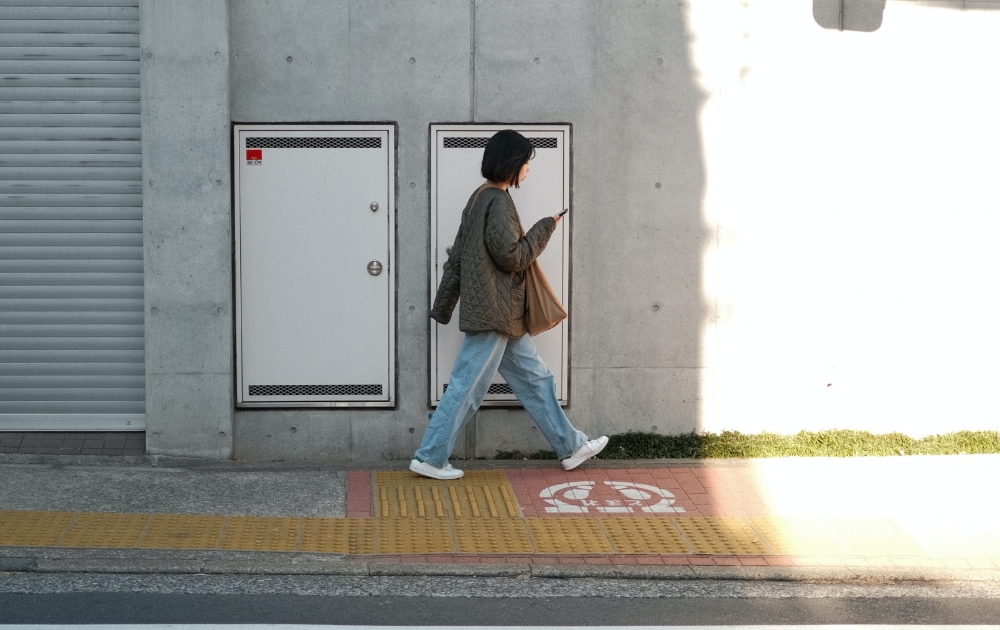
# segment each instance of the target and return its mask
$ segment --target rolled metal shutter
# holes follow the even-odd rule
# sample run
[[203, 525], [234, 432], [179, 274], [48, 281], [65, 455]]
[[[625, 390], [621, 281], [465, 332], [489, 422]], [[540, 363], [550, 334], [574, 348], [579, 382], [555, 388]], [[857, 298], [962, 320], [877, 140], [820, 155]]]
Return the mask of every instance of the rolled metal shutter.
[[136, 430], [144, 428], [145, 386], [138, 0], [0, 0], [0, 430]]

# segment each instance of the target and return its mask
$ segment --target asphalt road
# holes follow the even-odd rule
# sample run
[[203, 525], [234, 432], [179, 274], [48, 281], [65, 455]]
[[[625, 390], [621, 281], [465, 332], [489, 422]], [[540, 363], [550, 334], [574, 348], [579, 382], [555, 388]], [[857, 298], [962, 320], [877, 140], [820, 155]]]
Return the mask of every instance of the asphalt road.
[[387, 596], [365, 597], [339, 597], [276, 595], [196, 595], [125, 593], [70, 593], [62, 594], [0, 594], [0, 623], [43, 624], [131, 624], [148, 623], [201, 624], [206, 623], [243, 624], [258, 623], [361, 625], [441, 625], [588, 626], [842, 624], [987, 624], [1000, 622], [1000, 600], [968, 599], [766, 599], [654, 598], [636, 599], [578, 598], [452, 598]]
[[764, 582], [613, 580], [582, 579], [444, 578], [433, 577], [401, 578], [168, 576], [0, 574], [0, 624], [280, 623], [287, 624], [500, 626], [562, 626], [894, 624], [1000, 624], [1000, 586], [991, 583], [880, 585], [812, 584]]

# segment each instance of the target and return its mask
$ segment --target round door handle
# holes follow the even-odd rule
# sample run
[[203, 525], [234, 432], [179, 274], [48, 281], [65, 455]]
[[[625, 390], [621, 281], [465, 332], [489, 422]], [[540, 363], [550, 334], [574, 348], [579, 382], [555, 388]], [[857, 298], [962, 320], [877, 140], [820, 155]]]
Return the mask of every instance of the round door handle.
[[373, 260], [368, 263], [367, 268], [368, 273], [373, 276], [377, 276], [381, 274], [383, 270], [383, 266], [382, 263], [376, 260]]
[[379, 205], [377, 201], [372, 201], [369, 207], [372, 212], [377, 212], [379, 208]]

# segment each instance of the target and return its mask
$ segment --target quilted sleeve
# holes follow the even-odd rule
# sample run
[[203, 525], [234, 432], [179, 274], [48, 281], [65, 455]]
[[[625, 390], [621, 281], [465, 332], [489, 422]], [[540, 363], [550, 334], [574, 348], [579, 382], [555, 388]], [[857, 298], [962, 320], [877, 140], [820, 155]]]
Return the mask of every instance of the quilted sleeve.
[[498, 268], [509, 273], [521, 271], [528, 268], [531, 264], [544, 249], [556, 226], [555, 220], [551, 217], [546, 217], [540, 220], [523, 236], [519, 219], [513, 203], [501, 197], [493, 199], [487, 209], [487, 217], [485, 229], [485, 243], [490, 256]]
[[441, 283], [437, 291], [432, 309], [430, 314], [431, 318], [445, 325], [449, 323], [460, 296], [460, 274], [462, 229], [461, 227], [449, 252], [448, 259], [443, 266]]

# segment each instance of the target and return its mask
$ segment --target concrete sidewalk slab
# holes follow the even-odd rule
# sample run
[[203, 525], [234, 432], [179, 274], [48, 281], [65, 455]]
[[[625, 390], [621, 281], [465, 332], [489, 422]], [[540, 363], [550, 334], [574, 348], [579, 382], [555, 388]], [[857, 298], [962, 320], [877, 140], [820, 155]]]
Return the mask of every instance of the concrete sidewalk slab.
[[15, 510], [132, 513], [219, 514], [250, 516], [274, 516], [344, 517], [346, 505], [345, 483], [347, 471], [334, 469], [306, 470], [241, 469], [236, 467], [227, 470], [196, 468], [183, 466], [121, 465], [115, 464], [98, 466], [0, 463], [3, 481], [0, 485], [0, 510]]

